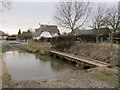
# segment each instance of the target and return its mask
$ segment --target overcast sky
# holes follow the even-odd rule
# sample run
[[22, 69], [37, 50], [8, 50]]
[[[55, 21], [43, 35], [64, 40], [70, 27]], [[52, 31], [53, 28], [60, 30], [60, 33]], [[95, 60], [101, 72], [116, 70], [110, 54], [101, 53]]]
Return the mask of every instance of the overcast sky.
[[[1, 16], [0, 21], [1, 19], [2, 18], [2, 22], [0, 24], [0, 28], [2, 24], [2, 28], [1, 30], [7, 33], [12, 34], [17, 34], [19, 29], [24, 30], [26, 30], [30, 28], [37, 28], [39, 27], [39, 23], [44, 24], [56, 24], [53, 18], [53, 17], [55, 13], [55, 11], [56, 3], [61, 0], [44, 0], [44, 3], [43, 0], [12, 0], [12, 8], [9, 10], [5, 9], [3, 13], [2, 11], [2, 17]], [[111, 4], [113, 4], [113, 1], [116, 2], [120, 0], [110, 0], [108, 1], [112, 3], [108, 3]], [[95, 0], [90, 0], [93, 1]], [[99, 1], [101, 0], [96, 0]]]

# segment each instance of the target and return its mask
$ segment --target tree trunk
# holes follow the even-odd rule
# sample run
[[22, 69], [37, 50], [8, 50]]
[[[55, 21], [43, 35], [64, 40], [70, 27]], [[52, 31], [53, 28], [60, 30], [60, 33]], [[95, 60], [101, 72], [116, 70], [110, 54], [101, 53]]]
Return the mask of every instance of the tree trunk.
[[113, 55], [113, 31], [111, 31], [110, 41], [111, 45], [111, 55]]
[[99, 40], [98, 39], [98, 30], [96, 29], [95, 28], [96, 32], [96, 42], [97, 44]]
[[75, 36], [75, 30], [72, 28], [71, 28], [73, 36], [74, 34]]
[[113, 33], [111, 33], [111, 48], [113, 48]]
[[98, 35], [96, 35], [96, 43], [98, 43]]

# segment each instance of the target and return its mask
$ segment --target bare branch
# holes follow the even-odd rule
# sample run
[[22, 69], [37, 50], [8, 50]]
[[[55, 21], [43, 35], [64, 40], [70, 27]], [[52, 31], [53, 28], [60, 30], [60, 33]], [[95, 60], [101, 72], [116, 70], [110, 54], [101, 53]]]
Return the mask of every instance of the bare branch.
[[88, 2], [78, 2], [74, 1], [76, 2], [63, 2], [59, 3], [59, 5], [56, 10], [57, 10], [57, 12], [55, 16], [55, 18], [57, 21], [59, 25], [66, 27], [72, 30], [72, 32], [73, 32], [78, 29], [82, 26], [83, 26], [87, 19], [90, 14], [89, 14], [91, 10], [90, 7], [90, 3]]
[[5, 8], [10, 9], [11, 7], [11, 1], [9, 0], [1, 0], [0, 3], [3, 9]]
[[107, 10], [107, 15], [109, 18], [108, 23], [109, 27], [111, 27], [114, 31], [118, 29], [120, 23], [119, 18], [120, 20], [120, 17], [118, 13], [118, 8], [114, 6], [110, 6], [112, 7]]
[[98, 5], [98, 7], [94, 17], [92, 20], [92, 25], [89, 27], [95, 28], [99, 28], [106, 27], [107, 26], [108, 18], [109, 18], [106, 14], [106, 9], [107, 11], [106, 7], [104, 7], [100, 5]]

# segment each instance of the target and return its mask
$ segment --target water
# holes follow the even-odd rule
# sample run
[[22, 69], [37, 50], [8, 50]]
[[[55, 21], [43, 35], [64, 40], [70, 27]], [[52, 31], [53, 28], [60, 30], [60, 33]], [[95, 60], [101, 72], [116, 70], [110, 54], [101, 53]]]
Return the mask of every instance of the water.
[[64, 74], [64, 73], [69, 71], [76, 68], [75, 67], [75, 66], [71, 64], [68, 64], [68, 62], [64, 62], [60, 60], [58, 60], [49, 56], [41, 56], [37, 54], [33, 54], [21, 51], [7, 51], [9, 52], [5, 52], [3, 56], [3, 60], [4, 60], [7, 66], [9, 72], [11, 76], [12, 80], [18, 80], [16, 81], [22, 80], [26, 80], [41, 79], [45, 79], [54, 77]]

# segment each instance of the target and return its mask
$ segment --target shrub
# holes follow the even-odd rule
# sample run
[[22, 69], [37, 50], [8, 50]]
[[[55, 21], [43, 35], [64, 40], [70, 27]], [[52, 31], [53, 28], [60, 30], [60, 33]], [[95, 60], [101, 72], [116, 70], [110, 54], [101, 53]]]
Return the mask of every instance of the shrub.
[[73, 35], [61, 35], [63, 36], [54, 37], [51, 39], [51, 43], [53, 48], [60, 51], [65, 51], [69, 49], [75, 42], [74, 37]]

